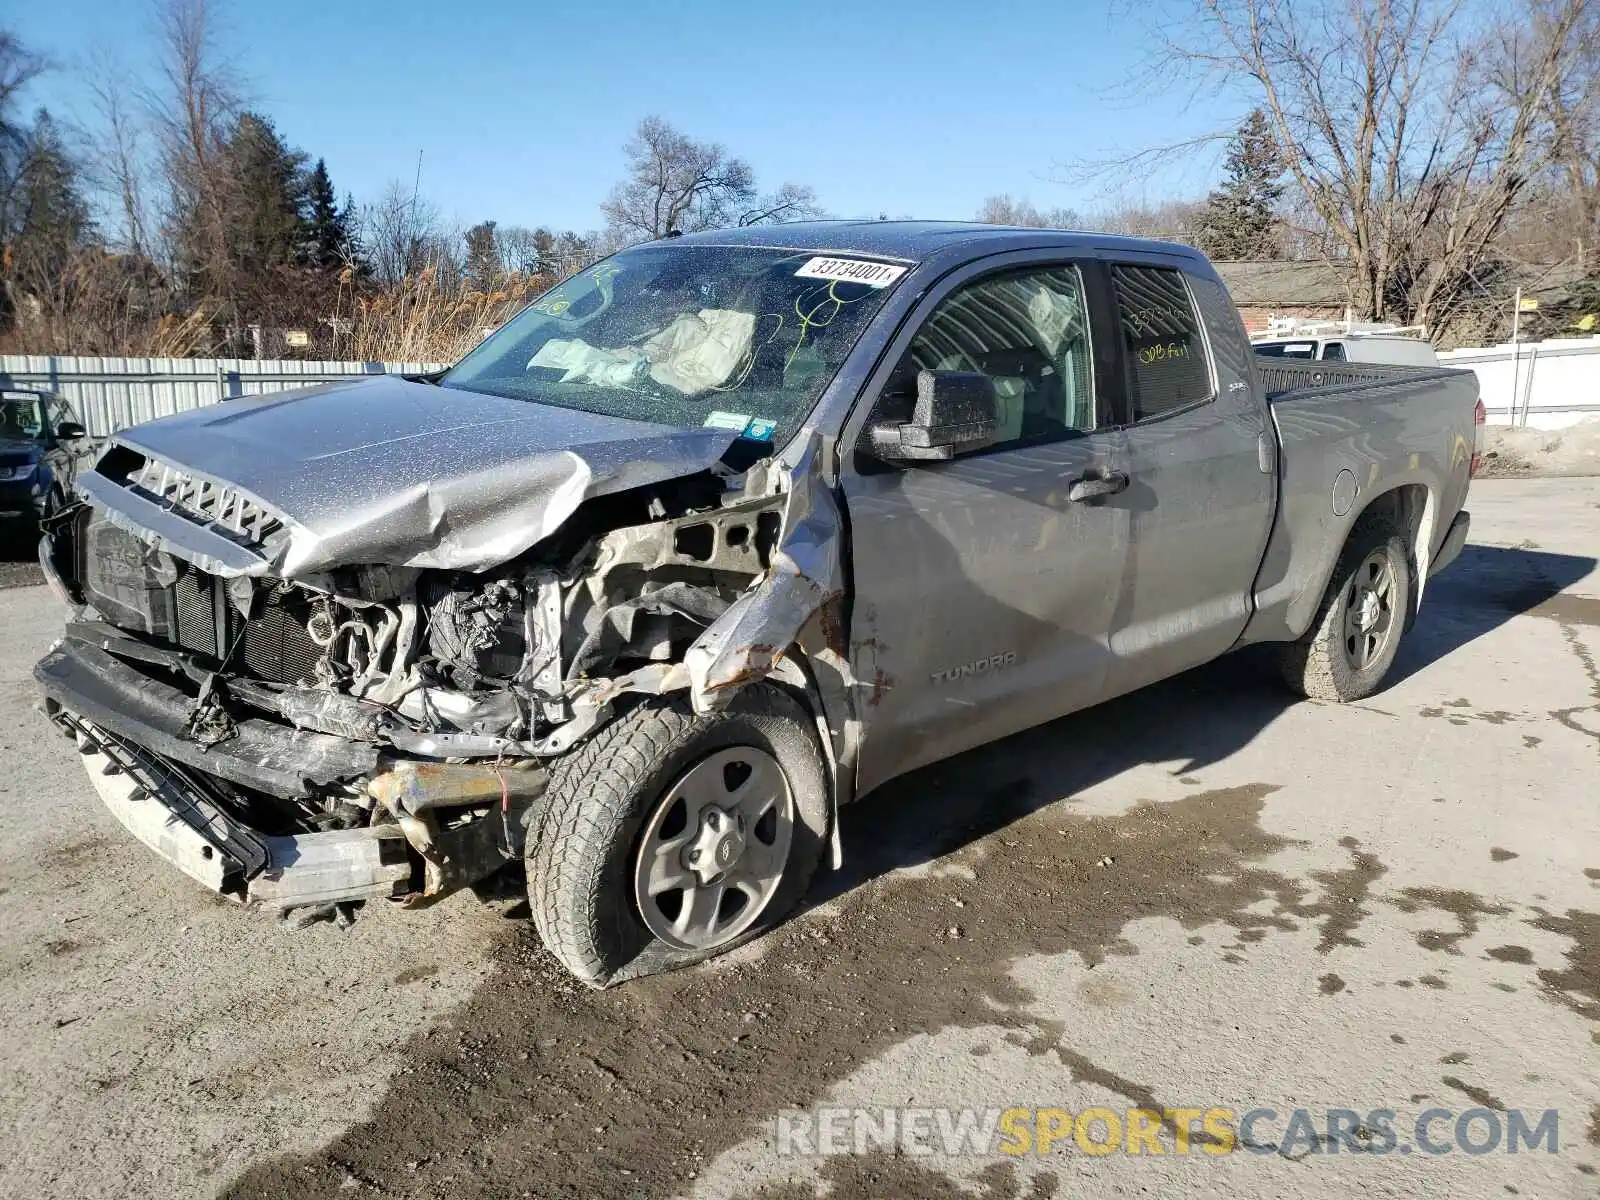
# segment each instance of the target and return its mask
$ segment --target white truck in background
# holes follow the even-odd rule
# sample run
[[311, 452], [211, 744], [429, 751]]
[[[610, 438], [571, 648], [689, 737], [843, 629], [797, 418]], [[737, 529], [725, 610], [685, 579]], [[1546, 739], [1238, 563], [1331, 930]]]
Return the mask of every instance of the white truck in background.
[[1434, 367], [1440, 366], [1434, 347], [1426, 338], [1423, 327], [1355, 322], [1348, 317], [1342, 321], [1308, 321], [1297, 318], [1279, 318], [1271, 320], [1266, 331], [1251, 336], [1252, 345], [1257, 355], [1306, 361], [1342, 361], [1380, 365]]

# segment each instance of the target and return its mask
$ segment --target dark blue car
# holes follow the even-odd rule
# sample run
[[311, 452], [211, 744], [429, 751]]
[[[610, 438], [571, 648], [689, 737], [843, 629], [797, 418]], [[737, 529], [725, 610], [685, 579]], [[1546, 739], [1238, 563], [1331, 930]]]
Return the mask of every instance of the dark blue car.
[[0, 521], [38, 521], [62, 506], [70, 493], [75, 465], [86, 431], [64, 399], [34, 391], [6, 390], [0, 393]]

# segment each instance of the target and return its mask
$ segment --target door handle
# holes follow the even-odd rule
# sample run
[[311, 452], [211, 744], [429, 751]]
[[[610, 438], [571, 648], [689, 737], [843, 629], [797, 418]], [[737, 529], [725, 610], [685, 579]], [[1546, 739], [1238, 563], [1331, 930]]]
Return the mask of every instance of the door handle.
[[1127, 489], [1130, 481], [1127, 473], [1117, 472], [1110, 472], [1100, 476], [1085, 476], [1075, 481], [1070, 485], [1067, 499], [1072, 502], [1080, 502], [1095, 498], [1119, 493]]

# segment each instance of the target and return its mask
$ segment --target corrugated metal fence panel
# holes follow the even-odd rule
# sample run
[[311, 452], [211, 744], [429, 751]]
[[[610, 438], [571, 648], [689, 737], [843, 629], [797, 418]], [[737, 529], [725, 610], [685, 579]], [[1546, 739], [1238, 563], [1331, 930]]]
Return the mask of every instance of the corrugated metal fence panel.
[[0, 385], [46, 390], [64, 396], [78, 412], [92, 436], [102, 437], [132, 425], [236, 397], [267, 394], [355, 376], [436, 371], [448, 365], [413, 362], [367, 362], [0, 355]]

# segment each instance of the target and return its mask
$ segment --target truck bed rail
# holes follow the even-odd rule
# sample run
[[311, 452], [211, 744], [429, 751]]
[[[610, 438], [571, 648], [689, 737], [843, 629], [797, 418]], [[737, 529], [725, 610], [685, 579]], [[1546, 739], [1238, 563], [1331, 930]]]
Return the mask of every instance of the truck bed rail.
[[1296, 361], [1257, 356], [1256, 365], [1263, 389], [1269, 401], [1291, 393], [1313, 389], [1414, 379], [1448, 370], [1441, 367], [1342, 362]]

